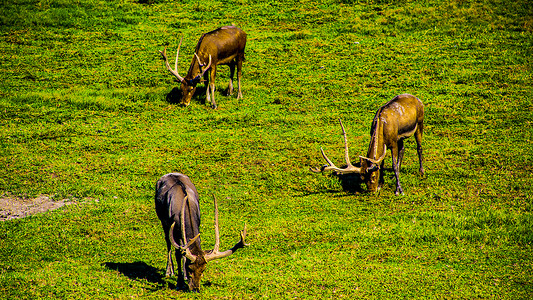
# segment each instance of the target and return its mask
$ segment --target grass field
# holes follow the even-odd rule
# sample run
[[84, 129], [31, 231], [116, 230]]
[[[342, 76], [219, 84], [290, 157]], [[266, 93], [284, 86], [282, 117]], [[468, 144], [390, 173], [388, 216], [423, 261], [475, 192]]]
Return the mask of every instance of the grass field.
[[[43, 195], [70, 203], [61, 209], [0, 223], [0, 299], [122, 299], [139, 298], [256, 299], [323, 299], [456, 298], [527, 299], [533, 297], [533, 127], [533, 5], [527, 1], [248, 1], [178, 1], [0, 0], [0, 197], [32, 199]], [[222, 249], [236, 243], [242, 224], [247, 223], [249, 248], [207, 266], [199, 295], [175, 291], [175, 278], [165, 278], [165, 242], [153, 205], [154, 184], [160, 176], [177, 170], [190, 176], [201, 194], [203, 249], [214, 245], [212, 195], [219, 199]], [[426, 175], [420, 177], [414, 139], [407, 140], [401, 178], [405, 194], [397, 198], [389, 154], [386, 160], [385, 183], [379, 194], [360, 193], [358, 180], [311, 173], [309, 167], [322, 165], [321, 146], [338, 165], [343, 163], [343, 143], [338, 118], [346, 125], [352, 158], [366, 154], [371, 120], [379, 107], [401, 92], [414, 94], [425, 103], [425, 129], [423, 143]], [[200, 34], [233, 22], [249, 34], [243, 71], [243, 100], [222, 95], [229, 72], [227, 67], [218, 68], [217, 111], [205, 104], [203, 86], [186, 109], [166, 99], [177, 85], [164, 66], [158, 51], [167, 46], [174, 52], [183, 34], [179, 71], [185, 74]]]

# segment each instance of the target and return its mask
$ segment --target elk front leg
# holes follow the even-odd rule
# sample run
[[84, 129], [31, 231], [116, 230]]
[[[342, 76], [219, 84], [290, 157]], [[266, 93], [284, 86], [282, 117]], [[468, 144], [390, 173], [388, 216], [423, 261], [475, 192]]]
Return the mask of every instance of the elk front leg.
[[175, 250], [175, 255], [178, 265], [178, 269], [177, 284], [176, 289], [179, 290], [186, 290], [188, 287], [185, 268], [185, 257], [181, 254], [179, 250]]
[[209, 83], [207, 88], [207, 92], [208, 96], [210, 92], [211, 95], [211, 98], [208, 97], [208, 101], [211, 103], [211, 107], [214, 109], [218, 108], [217, 107], [215, 100], [215, 82], [216, 70], [216, 66], [212, 66], [209, 72], [210, 78]]
[[165, 274], [167, 277], [175, 275], [174, 274], [174, 268], [172, 258], [172, 249], [169, 249], [168, 252], [167, 257], [167, 261], [166, 272]]
[[384, 166], [385, 164], [384, 159], [381, 163], [380, 169], [379, 172], [380, 173], [379, 177], [378, 190], [380, 190], [384, 182]]
[[395, 175], [396, 181], [396, 188], [395, 195], [404, 195], [403, 190], [400, 184], [399, 174], [398, 155], [398, 150], [399, 149], [395, 148], [391, 150], [392, 156], [392, 164]]
[[400, 172], [404, 154], [404, 144], [403, 139], [400, 139], [398, 142], [398, 164], [397, 162], [398, 168], [398, 172]]

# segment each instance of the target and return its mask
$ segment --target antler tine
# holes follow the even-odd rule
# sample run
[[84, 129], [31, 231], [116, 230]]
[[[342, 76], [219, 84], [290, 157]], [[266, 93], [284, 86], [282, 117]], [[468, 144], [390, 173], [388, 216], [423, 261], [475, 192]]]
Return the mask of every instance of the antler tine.
[[246, 222], [244, 226], [244, 227], [240, 234], [241, 236], [240, 244], [241, 242], [244, 248], [245, 247], [250, 246], [250, 244], [245, 243], [246, 233]]
[[380, 158], [376, 159], [373, 159], [362, 156], [359, 157], [366, 160], [367, 160], [375, 164], [379, 164], [378, 165], [382, 162], [385, 157], [387, 149], [385, 144], [383, 153]]
[[181, 45], [183, 39], [183, 35], [180, 40], [180, 42], [178, 46], [176, 58], [175, 63], [175, 68], [177, 74], [178, 61], [178, 58]]
[[211, 67], [212, 59], [211, 55], [209, 55], [209, 62], [207, 66], [204, 71], [205, 72], [206, 71]]
[[213, 250], [214, 253], [217, 253], [219, 251], [220, 241], [219, 230], [218, 213], [218, 209], [217, 200], [214, 194], [213, 193], [214, 203], [214, 219], [215, 225], [214, 223], [215, 229], [215, 244]]
[[171, 72], [181, 83], [184, 79], [180, 76], [177, 70], [178, 65], [178, 61], [179, 53], [180, 48], [183, 37], [182, 37], [178, 46], [178, 48], [175, 63], [175, 69], [173, 70], [170, 65], [166, 54], [166, 46], [163, 52], [159, 50], [159, 51], [162, 55], [165, 61], [166, 68], [167, 68], [169, 72]]
[[188, 195], [183, 199], [182, 203], [181, 212], [181, 226], [183, 242], [185, 245], [187, 242], [187, 240], [185, 228], [185, 217], [184, 213], [187, 201], [188, 201]]
[[347, 135], [344, 127], [340, 118], [339, 117], [340, 126], [341, 126], [344, 138], [345, 150], [345, 160], [348, 167], [353, 167], [353, 166], [350, 161], [349, 154], [348, 146]]
[[194, 53], [194, 55], [197, 60], [198, 64], [200, 67], [203, 66], [202, 62], [200, 60], [198, 55], [196, 54], [198, 53]]
[[[203, 68], [202, 72], [199, 76], [199, 77], [203, 77], [203, 76], [207, 70], [211, 67], [212, 59], [211, 55], [209, 55], [209, 60], [208, 65], [204, 68]], [[194, 53], [195, 56], [198, 62], [199, 67], [201, 67], [206, 66], [200, 60], [199, 55], [198, 57], [197, 53]]]
[[322, 147], [320, 148], [323, 158], [326, 160], [327, 164], [322, 166], [321, 168], [316, 168], [318, 167], [312, 168], [310, 168], [310, 171], [317, 173], [318, 173], [329, 170], [340, 170], [340, 168], [336, 167], [333, 163], [326, 155]]

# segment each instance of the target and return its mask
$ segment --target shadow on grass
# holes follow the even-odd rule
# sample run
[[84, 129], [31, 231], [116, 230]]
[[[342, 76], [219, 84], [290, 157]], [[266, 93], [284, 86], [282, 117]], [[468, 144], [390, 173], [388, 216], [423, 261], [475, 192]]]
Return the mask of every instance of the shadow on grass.
[[[180, 87], [174, 87], [166, 96], [167, 103], [177, 105], [181, 105], [182, 93]], [[204, 85], [198, 85], [194, 94], [191, 100], [191, 102], [193, 101], [201, 104], [206, 105], [206, 95], [207, 87]], [[223, 90], [216, 89], [216, 95], [215, 100], [217, 100], [217, 97], [229, 97], [227, 89], [221, 89]], [[235, 90], [234, 93], [235, 95]]]
[[[166, 101], [170, 104], [177, 104], [181, 105], [182, 96], [182, 92], [180, 87], [175, 87], [167, 94], [166, 99]], [[206, 101], [206, 87], [204, 86], [197, 86], [196, 90], [190, 102], [194, 101], [205, 105]]]
[[174, 87], [167, 95], [166, 97], [166, 101], [170, 104], [179, 104], [181, 103], [182, 93], [180, 88], [178, 87]]
[[361, 188], [363, 183], [361, 179], [359, 174], [353, 174], [336, 174], [338, 175], [333, 174], [330, 176], [334, 176], [337, 177], [341, 184], [343, 190], [346, 192], [353, 194], [361, 194], [367, 192]]
[[[150, 290], [154, 291], [161, 287], [165, 286], [170, 289], [177, 289], [177, 285], [168, 281], [172, 281], [175, 282], [176, 276], [168, 277], [175, 279], [167, 281], [163, 279], [166, 278], [158, 272], [158, 269], [148, 265], [146, 263], [138, 261], [139, 262], [127, 263], [120, 263], [106, 262], [101, 264], [109, 269], [115, 270], [121, 273], [129, 278], [133, 280], [147, 280], [148, 282], [156, 284], [159, 288], [155, 287]], [[202, 281], [202, 286], [208, 287], [211, 286], [220, 286], [222, 285], [214, 284], [210, 281], [206, 280], [207, 281]], [[180, 291], [186, 291], [185, 289]]]
[[[332, 178], [336, 178], [340, 183], [343, 191], [352, 194], [362, 194], [366, 192], [361, 186], [365, 183], [361, 180], [361, 176], [357, 173], [339, 174], [335, 172], [328, 173], [321, 173], [325, 176]], [[328, 190], [325, 192], [339, 192], [336, 190]], [[354, 166], [361, 167], [357, 162]], [[347, 166], [342, 166], [343, 168]]]
[[144, 279], [152, 283], [160, 285], [166, 284], [162, 276], [158, 271], [158, 269], [148, 265], [146, 263], [138, 261], [139, 262], [127, 263], [120, 263], [106, 262], [102, 264], [109, 269], [115, 270], [134, 280]]

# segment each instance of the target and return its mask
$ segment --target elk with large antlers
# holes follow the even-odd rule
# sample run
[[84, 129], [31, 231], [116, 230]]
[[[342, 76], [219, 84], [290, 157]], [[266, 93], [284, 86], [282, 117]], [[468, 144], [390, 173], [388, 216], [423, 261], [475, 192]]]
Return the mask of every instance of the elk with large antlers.
[[[181, 103], [187, 107], [190, 103], [191, 99], [196, 89], [196, 85], [202, 81], [202, 77], [205, 77], [206, 83], [206, 100], [211, 103], [213, 109], [217, 108], [215, 100], [215, 78], [217, 65], [228, 65], [230, 69], [230, 78], [227, 93], [230, 96], [233, 92], [233, 78], [236, 66], [237, 70], [238, 92], [237, 99], [242, 98], [241, 85], [241, 72], [247, 36], [245, 32], [234, 26], [225, 26], [202, 35], [196, 47], [188, 72], [184, 77], [180, 76], [177, 70], [179, 51], [181, 44], [181, 39], [178, 47], [174, 69], [171, 68], [166, 55], [166, 47], [161, 53], [165, 61], [166, 68], [176, 77], [177, 81], [181, 83], [182, 97]], [[205, 73], [209, 70], [209, 76]]]
[[404, 152], [404, 145], [403, 140], [414, 134], [417, 145], [417, 149], [420, 167], [420, 173], [423, 174], [424, 170], [422, 164], [423, 160], [421, 143], [423, 131], [424, 111], [423, 103], [415, 96], [407, 94], [403, 94], [395, 97], [390, 101], [378, 109], [373, 120], [370, 133], [371, 139], [366, 157], [360, 156], [360, 167], [356, 167], [350, 162], [346, 132], [340, 120], [340, 123], [344, 137], [346, 167], [342, 168], [336, 167], [321, 149], [322, 156], [328, 163], [320, 168], [310, 168], [314, 172], [321, 172], [331, 170], [341, 174], [354, 173], [359, 173], [362, 179], [366, 184], [368, 190], [374, 192], [380, 189], [383, 182], [383, 173], [382, 171], [387, 148], [391, 150], [392, 160], [392, 165], [396, 179], [396, 188], [395, 195], [403, 194], [403, 190], [400, 184], [399, 174]]
[[229, 250], [219, 252], [220, 238], [219, 240], [218, 208], [216, 198], [214, 198], [215, 224], [215, 244], [213, 249], [209, 251], [203, 251], [201, 247], [200, 232], [200, 218], [199, 197], [195, 187], [187, 175], [179, 173], [170, 173], [161, 177], [156, 184], [155, 207], [157, 215], [161, 222], [164, 231], [167, 248], [167, 257], [166, 276], [174, 275], [174, 266], [172, 258], [172, 247], [175, 247], [175, 257], [178, 264], [178, 276], [177, 285], [178, 289], [188, 289], [192, 291], [199, 291], [201, 277], [209, 261], [229, 256], [239, 249], [249, 245], [245, 243], [246, 231], [246, 225], [240, 235], [240, 240]]

